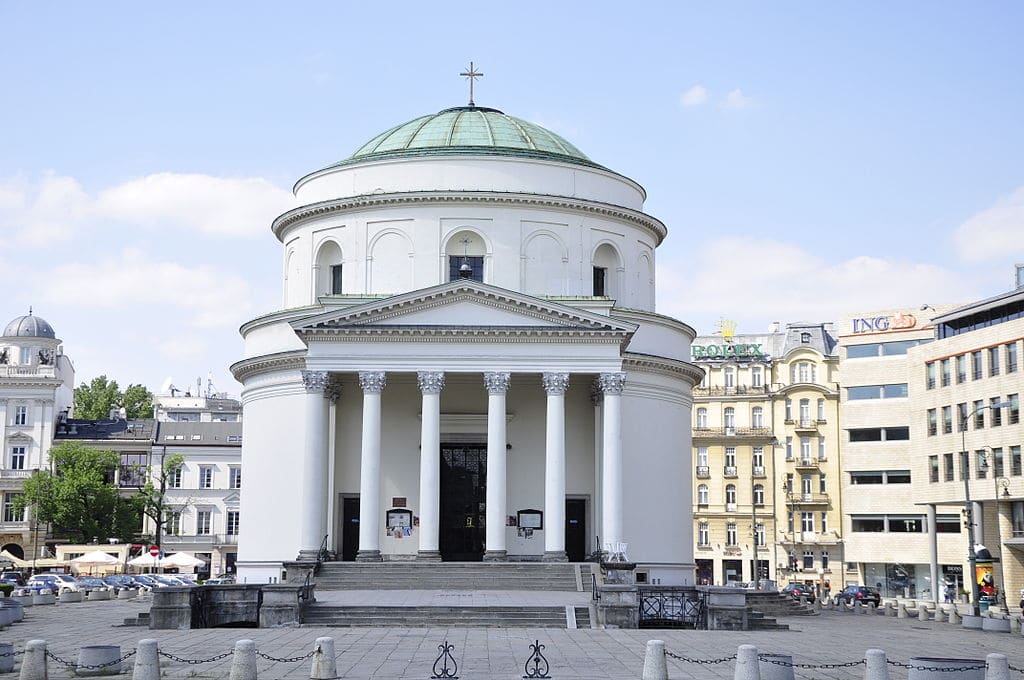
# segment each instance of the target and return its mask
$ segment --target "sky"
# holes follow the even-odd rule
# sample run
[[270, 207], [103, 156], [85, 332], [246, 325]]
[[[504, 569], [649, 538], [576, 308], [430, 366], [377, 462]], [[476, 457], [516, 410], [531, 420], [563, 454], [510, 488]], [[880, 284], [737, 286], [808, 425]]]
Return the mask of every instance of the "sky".
[[1009, 290], [1015, 262], [1024, 262], [1024, 55], [1019, 46], [1024, 4], [1016, 2], [667, 2], [369, 3], [335, 2], [32, 3], [0, 0], [0, 287], [0, 324], [32, 309], [55, 327], [82, 383], [101, 374], [158, 391], [170, 377], [180, 389], [211, 380], [216, 390], [239, 394], [228, 367], [243, 355], [239, 324], [280, 306], [281, 250], [269, 228], [272, 218], [292, 205], [291, 186], [300, 176], [346, 157], [381, 130], [466, 101], [467, 85], [459, 75], [471, 60], [485, 76], [476, 82], [476, 102], [548, 127], [571, 141], [593, 160], [641, 183], [649, 195], [644, 210], [667, 224], [670, 234], [657, 251], [657, 309], [709, 334], [721, 318], [736, 320], [739, 332], [761, 332], [773, 321], [830, 321], [848, 312], [964, 302]]

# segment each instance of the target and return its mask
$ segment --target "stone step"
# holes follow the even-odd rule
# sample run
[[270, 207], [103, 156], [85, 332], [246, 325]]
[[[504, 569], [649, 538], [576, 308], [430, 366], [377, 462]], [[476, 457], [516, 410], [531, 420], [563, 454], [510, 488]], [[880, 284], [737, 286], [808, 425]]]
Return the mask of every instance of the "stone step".
[[[317, 590], [533, 590], [578, 591], [580, 582], [578, 578], [580, 565], [569, 563], [462, 563], [440, 562], [410, 562], [368, 563], [344, 562], [324, 563], [315, 579]], [[590, 565], [583, 565], [589, 571]]]
[[590, 617], [590, 608], [588, 607], [577, 606], [575, 608], [575, 613], [577, 629], [590, 629], [592, 625]]
[[565, 607], [353, 607], [313, 605], [303, 612], [303, 624], [321, 626], [404, 627], [430, 627], [437, 626], [460, 627], [549, 627], [566, 628]]

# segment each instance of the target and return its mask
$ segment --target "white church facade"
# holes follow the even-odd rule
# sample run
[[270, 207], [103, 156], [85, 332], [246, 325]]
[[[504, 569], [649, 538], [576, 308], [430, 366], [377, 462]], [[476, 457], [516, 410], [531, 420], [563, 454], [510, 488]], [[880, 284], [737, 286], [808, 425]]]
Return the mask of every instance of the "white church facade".
[[688, 361], [694, 331], [683, 322], [655, 313], [654, 251], [668, 234], [664, 224], [643, 212], [644, 189], [631, 180], [593, 162], [564, 139], [536, 125], [491, 109], [471, 105], [424, 116], [381, 133], [346, 160], [303, 177], [294, 188], [300, 206], [276, 218], [271, 228], [283, 247], [283, 307], [242, 325], [246, 356], [231, 368], [243, 386], [242, 507], [238, 562], [239, 577], [251, 582], [279, 578], [284, 562], [314, 558], [323, 545], [342, 560], [580, 560], [606, 546], [623, 547], [652, 582], [693, 583], [690, 418], [693, 388], [703, 372]]

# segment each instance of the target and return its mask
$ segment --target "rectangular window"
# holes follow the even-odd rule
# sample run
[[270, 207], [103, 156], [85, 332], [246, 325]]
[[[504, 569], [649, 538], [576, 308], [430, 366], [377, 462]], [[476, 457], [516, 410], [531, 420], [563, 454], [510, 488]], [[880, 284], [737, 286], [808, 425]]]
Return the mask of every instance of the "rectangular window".
[[1020, 419], [1020, 413], [1019, 394], [1009, 394], [1007, 400], [1012, 404], [1008, 407], [1008, 424], [1013, 425], [1019, 423]]
[[469, 279], [481, 282], [483, 281], [483, 270], [484, 258], [481, 256], [449, 256], [449, 280], [454, 281], [462, 279]]
[[737, 525], [734, 523], [727, 523], [727, 529], [726, 544], [729, 546], [733, 546], [737, 545]]
[[213, 487], [213, 468], [208, 466], [201, 466], [199, 472], [199, 488], [208, 489]]
[[821, 565], [823, 570], [828, 571], [830, 562], [830, 554], [826, 551], [821, 551]]
[[343, 270], [342, 264], [330, 265], [331, 287], [331, 295], [337, 295], [342, 294]]
[[751, 367], [751, 386], [757, 388], [762, 387], [763, 383], [762, 372], [762, 368], [758, 366]]
[[728, 467], [736, 467], [736, 447], [725, 447], [725, 465]]
[[759, 469], [763, 472], [764, 464], [764, 451], [763, 447], [753, 447], [752, 452], [752, 465], [756, 471]]
[[176, 536], [181, 534], [181, 513], [176, 511], [165, 511], [164, 528], [164, 532], [169, 535]]
[[210, 535], [212, 527], [212, 515], [211, 511], [201, 510], [197, 512], [197, 516], [196, 535]]
[[11, 448], [11, 453], [10, 468], [13, 470], [23, 470], [25, 467], [26, 447], [22, 446], [16, 446]]
[[988, 349], [989, 359], [989, 376], [996, 376], [1000, 374], [999, 347], [993, 347]]
[[808, 570], [814, 570], [814, 555], [813, 551], [808, 550], [803, 553], [803, 569]]
[[910, 439], [909, 427], [905, 426], [893, 426], [895, 427], [877, 428], [855, 428], [849, 430], [849, 442], [855, 442], [899, 441], [905, 441]]
[[975, 450], [976, 472], [976, 479], [986, 479], [988, 467], [987, 452], [983, 449]]
[[825, 437], [822, 436], [818, 438], [818, 461], [827, 461], [826, 441]]
[[961, 384], [967, 381], [967, 359], [966, 355], [958, 355], [956, 358], [956, 380], [957, 384]]
[[1022, 476], [1022, 453], [1021, 446], [1011, 446], [1009, 450], [1010, 452], [1011, 474], [1013, 476]]
[[16, 406], [15, 409], [14, 425], [28, 425], [27, 415], [28, 411], [26, 406]]
[[593, 295], [596, 297], [604, 297], [606, 294], [606, 283], [607, 269], [602, 267], [593, 267]]
[[801, 512], [801, 530], [806, 533], [812, 533], [814, 530], [814, 512]]
[[169, 472], [167, 476], [167, 486], [170, 488], [182, 488], [182, 475], [184, 466], [180, 466]]
[[947, 481], [954, 481], [955, 475], [954, 468], [955, 470], [953, 453], [945, 453], [943, 456], [944, 480]]
[[793, 421], [792, 408], [792, 399], [786, 398], [784, 404], [784, 420], [789, 421]]
[[953, 431], [952, 414], [952, 406], [942, 406], [942, 425], [944, 434], [948, 434]]
[[241, 471], [240, 467], [230, 467], [229, 478], [229, 488], [236, 489], [241, 489]]
[[810, 462], [811, 458], [811, 446], [809, 437], [801, 437], [801, 460], [804, 462]]
[[924, 523], [922, 517], [888, 517], [888, 528], [889, 532], [902, 533], [921, 533], [924, 529]]
[[848, 400], [861, 400], [876, 399], [903, 398], [907, 397], [908, 392], [906, 383], [901, 383], [897, 384], [875, 385], [847, 387], [847, 394]]
[[939, 481], [939, 462], [938, 455], [929, 455], [929, 467], [930, 483], [936, 483]]
[[822, 473], [819, 477], [819, 493], [823, 495], [827, 493], [826, 475]]
[[825, 399], [817, 399], [817, 420], [822, 423], [826, 421], [825, 410]]
[[698, 545], [703, 546], [710, 546], [709, 528], [709, 524], [706, 522], [700, 522], [698, 525]]
[[143, 453], [122, 453], [120, 457], [120, 467], [118, 481], [120, 487], [131, 488], [140, 488], [144, 486], [146, 482], [148, 470], [148, 455]]
[[21, 348], [20, 355], [20, 365], [26, 366], [31, 364], [32, 353], [30, 348]]
[[911, 484], [911, 472], [908, 470], [891, 470], [886, 472], [886, 484]]
[[992, 453], [993, 477], [998, 478], [1004, 476], [1004, 459], [1003, 450], [1000, 446], [999, 448], [992, 448]]
[[821, 529], [822, 533], [826, 533], [828, 530], [828, 514], [824, 510], [821, 514]]
[[238, 535], [239, 525], [239, 511], [228, 511], [226, 517], [226, 534], [230, 536], [234, 536]]
[[25, 522], [25, 508], [18, 510], [15, 506], [15, 501], [21, 495], [17, 493], [4, 493], [3, 499], [3, 521], [8, 522]]
[[961, 521], [959, 516], [955, 515], [936, 515], [936, 533], [960, 533]]
[[933, 408], [927, 410], [927, 432], [928, 436], [935, 436], [937, 433], [937, 409]]
[[852, 485], [878, 485], [883, 484], [883, 476], [882, 472], [868, 471], [860, 471], [858, 472], [850, 472], [851, 482]]
[[979, 350], [971, 353], [972, 380], [979, 380], [983, 377], [982, 362], [982, 352]]
[[787, 435], [785, 445], [785, 450], [786, 460], [790, 461], [794, 460], [793, 447], [793, 438]]
[[957, 403], [957, 430], [961, 432], [967, 430], [968, 420], [968, 406], [966, 402]]
[[1003, 401], [998, 397], [992, 397], [990, 401], [989, 409], [991, 413], [990, 426], [993, 427], [999, 427], [1002, 423], [1002, 413], [1001, 408], [995, 406]]
[[1012, 373], [1018, 371], [1018, 353], [1017, 342], [1015, 341], [1005, 345], [1006, 373]]
[[940, 360], [940, 368], [941, 386], [945, 387], [950, 385], [951, 371], [951, 362], [949, 358]]
[[765, 545], [765, 526], [762, 522], [755, 525], [755, 541], [757, 546], [762, 547]]
[[974, 417], [974, 430], [985, 428], [984, 407], [984, 400], [974, 400], [972, 410]]
[[936, 385], [937, 368], [935, 362], [928, 362], [926, 365], [926, 389], [934, 389]]

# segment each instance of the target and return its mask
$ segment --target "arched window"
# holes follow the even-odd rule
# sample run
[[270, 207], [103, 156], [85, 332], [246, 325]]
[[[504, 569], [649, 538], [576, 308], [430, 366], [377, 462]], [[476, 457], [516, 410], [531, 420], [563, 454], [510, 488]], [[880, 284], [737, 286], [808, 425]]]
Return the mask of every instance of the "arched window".
[[764, 506], [764, 486], [760, 484], [756, 484], [753, 488], [753, 494], [754, 504], [760, 506]]
[[606, 243], [598, 247], [594, 253], [592, 262], [593, 268], [593, 287], [592, 292], [593, 296], [617, 298], [619, 294], [617, 286], [621, 261], [617, 251], [610, 244]]
[[725, 487], [725, 499], [727, 506], [735, 506], [736, 502], [736, 487], [734, 484], [730, 484]]
[[485, 245], [480, 236], [470, 231], [463, 231], [454, 235], [448, 242], [446, 248], [446, 253], [448, 260], [448, 281], [453, 281], [461, 279], [468, 279], [484, 282], [484, 257], [486, 253]]
[[709, 487], [705, 484], [700, 484], [697, 489], [697, 499], [698, 505], [708, 505], [709, 501]]
[[707, 429], [708, 425], [708, 413], [707, 408], [703, 407], [697, 408], [697, 428], [702, 429]]
[[338, 245], [332, 241], [326, 241], [319, 249], [315, 260], [316, 266], [315, 278], [316, 284], [316, 296], [342, 294], [342, 253]]
[[735, 428], [735, 407], [726, 407], [724, 410], [724, 426], [727, 428]]

